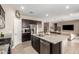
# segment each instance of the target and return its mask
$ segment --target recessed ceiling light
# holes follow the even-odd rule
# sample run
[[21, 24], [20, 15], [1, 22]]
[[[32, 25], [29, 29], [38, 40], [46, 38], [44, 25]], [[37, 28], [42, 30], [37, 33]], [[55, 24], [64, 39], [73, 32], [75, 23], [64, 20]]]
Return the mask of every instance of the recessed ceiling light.
[[21, 6], [22, 11], [24, 8], [24, 6]]
[[64, 8], [69, 9], [71, 7], [68, 5]]
[[46, 14], [46, 17], [48, 17], [48, 14]]

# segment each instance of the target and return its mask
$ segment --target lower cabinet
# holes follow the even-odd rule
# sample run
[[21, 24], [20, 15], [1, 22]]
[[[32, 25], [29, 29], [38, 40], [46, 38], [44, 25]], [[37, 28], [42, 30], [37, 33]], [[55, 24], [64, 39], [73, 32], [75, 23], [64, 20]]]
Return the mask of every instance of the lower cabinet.
[[50, 54], [50, 43], [42, 40], [40, 40], [40, 54]]
[[61, 43], [63, 42], [59, 42], [55, 44], [49, 42], [35, 36], [31, 35], [31, 42], [33, 47], [38, 53], [43, 54], [61, 54]]
[[31, 34], [29, 33], [22, 33], [22, 42], [29, 41], [30, 39]]
[[32, 45], [35, 50], [39, 53], [40, 53], [40, 39], [38, 37], [32, 36]]
[[56, 44], [52, 44], [51, 47], [51, 53], [54, 54], [61, 54], [61, 43], [63, 42], [60, 42]]

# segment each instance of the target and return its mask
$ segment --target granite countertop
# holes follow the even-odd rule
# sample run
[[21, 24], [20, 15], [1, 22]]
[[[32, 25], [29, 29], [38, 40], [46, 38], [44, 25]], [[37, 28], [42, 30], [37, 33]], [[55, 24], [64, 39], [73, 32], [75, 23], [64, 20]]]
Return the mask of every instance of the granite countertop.
[[64, 40], [68, 39], [69, 37], [69, 36], [58, 34], [54, 34], [48, 35], [40, 36], [36, 34], [31, 34], [33, 35], [40, 38], [49, 42], [55, 44]]
[[0, 37], [0, 39], [11, 38], [11, 35], [4, 35], [4, 37]]

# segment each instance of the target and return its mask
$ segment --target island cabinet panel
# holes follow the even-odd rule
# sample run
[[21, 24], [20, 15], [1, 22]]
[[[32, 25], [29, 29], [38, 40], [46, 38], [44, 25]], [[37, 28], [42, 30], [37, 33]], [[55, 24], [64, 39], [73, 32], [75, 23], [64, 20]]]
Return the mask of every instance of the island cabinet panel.
[[31, 37], [32, 41], [32, 45], [35, 50], [39, 53], [40, 53], [40, 39], [37, 37], [33, 36]]
[[60, 42], [56, 44], [52, 44], [51, 47], [51, 52], [49, 53], [54, 54], [61, 54], [61, 43], [63, 42]]
[[31, 35], [31, 44], [33, 48], [33, 35]]
[[50, 43], [46, 41], [42, 40], [40, 40], [40, 54], [50, 54]]
[[62, 41], [55, 43], [48, 42], [48, 41], [39, 37], [31, 35], [31, 42], [33, 47], [38, 53], [43, 54], [61, 54], [61, 48], [62, 46], [61, 45]]

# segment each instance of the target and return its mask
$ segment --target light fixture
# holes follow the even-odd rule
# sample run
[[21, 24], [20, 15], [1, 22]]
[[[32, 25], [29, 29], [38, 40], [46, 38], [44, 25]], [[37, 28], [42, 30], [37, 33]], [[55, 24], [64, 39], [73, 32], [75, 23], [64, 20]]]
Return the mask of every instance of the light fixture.
[[46, 14], [46, 17], [48, 17], [48, 14]]
[[69, 9], [71, 7], [68, 5], [64, 8]]
[[21, 6], [22, 11], [24, 8], [24, 6]]

